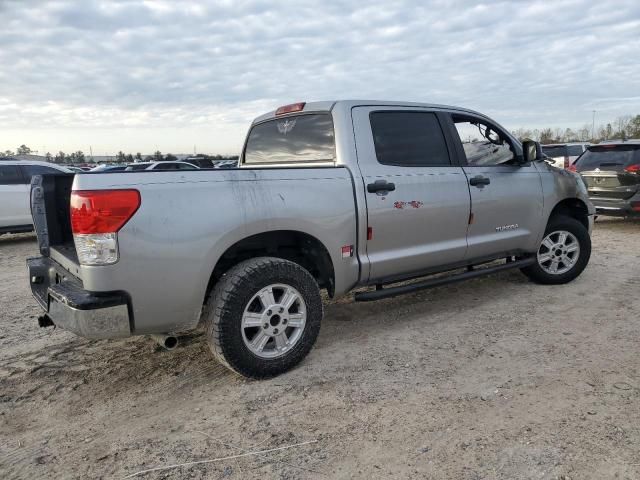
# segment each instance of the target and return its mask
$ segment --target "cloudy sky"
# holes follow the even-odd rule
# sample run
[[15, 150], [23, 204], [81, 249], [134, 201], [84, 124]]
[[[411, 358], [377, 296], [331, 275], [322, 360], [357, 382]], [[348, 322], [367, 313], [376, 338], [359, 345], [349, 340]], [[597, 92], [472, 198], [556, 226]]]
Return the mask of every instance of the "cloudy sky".
[[251, 118], [280, 105], [296, 101], [344, 98], [402, 99], [465, 106], [485, 112], [509, 128], [578, 127], [591, 122], [593, 109], [597, 111], [596, 124], [605, 123], [620, 115], [640, 113], [640, 0], [613, 0], [602, 2], [572, 0], [536, 1], [350, 1], [342, 0], [304, 1], [242, 0], [206, 1], [80, 0], [72, 1], [0, 0], [0, 152], [25, 143], [35, 150], [93, 150], [94, 154], [135, 151], [191, 152], [237, 153]]

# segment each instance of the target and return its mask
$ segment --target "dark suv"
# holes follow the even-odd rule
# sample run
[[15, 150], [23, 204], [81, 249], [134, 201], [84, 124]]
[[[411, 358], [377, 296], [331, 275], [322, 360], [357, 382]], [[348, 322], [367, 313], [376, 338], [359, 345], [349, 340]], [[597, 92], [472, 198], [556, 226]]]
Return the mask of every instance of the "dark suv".
[[596, 208], [596, 212], [604, 215], [625, 216], [640, 216], [640, 140], [627, 140], [590, 146], [568, 170], [579, 172], [587, 184], [590, 199]]

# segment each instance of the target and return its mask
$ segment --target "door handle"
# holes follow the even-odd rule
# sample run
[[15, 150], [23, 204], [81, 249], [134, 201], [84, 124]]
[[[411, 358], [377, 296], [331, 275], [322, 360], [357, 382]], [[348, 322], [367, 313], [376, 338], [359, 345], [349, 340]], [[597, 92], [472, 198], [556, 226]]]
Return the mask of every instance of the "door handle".
[[367, 184], [367, 190], [369, 193], [373, 193], [391, 191], [395, 191], [395, 184], [388, 182], [385, 180], [378, 180], [373, 183]]
[[490, 179], [486, 177], [481, 176], [477, 176], [475, 177], [474, 177], [469, 180], [469, 184], [472, 186], [477, 186], [475, 187], [481, 188], [486, 185], [490, 185]]

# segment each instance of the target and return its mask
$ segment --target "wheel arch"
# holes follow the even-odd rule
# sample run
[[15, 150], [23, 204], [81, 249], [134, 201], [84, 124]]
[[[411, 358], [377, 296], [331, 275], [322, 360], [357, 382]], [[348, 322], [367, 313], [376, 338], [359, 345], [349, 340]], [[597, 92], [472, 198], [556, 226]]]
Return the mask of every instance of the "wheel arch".
[[326, 246], [315, 237], [305, 232], [293, 230], [276, 230], [263, 232], [248, 236], [228, 247], [218, 259], [211, 273], [205, 296], [205, 301], [215, 285], [225, 272], [242, 261], [252, 258], [263, 256], [267, 256], [285, 259], [297, 263], [311, 273], [321, 289], [325, 288], [330, 296], [333, 296], [335, 289], [335, 275], [333, 262]]
[[580, 198], [565, 198], [556, 204], [551, 211], [547, 222], [555, 216], [560, 215], [568, 216], [577, 220], [588, 230], [589, 228], [589, 211], [587, 206]]

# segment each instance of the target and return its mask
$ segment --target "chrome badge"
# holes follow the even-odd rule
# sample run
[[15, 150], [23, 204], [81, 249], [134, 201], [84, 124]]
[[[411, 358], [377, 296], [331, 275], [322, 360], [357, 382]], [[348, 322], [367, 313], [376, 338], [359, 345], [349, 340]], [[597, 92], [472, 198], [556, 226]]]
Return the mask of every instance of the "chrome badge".
[[496, 231], [499, 232], [510, 230], [514, 230], [519, 228], [519, 225], [517, 224], [510, 224], [512, 225], [508, 225], [496, 227]]

